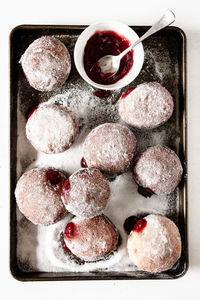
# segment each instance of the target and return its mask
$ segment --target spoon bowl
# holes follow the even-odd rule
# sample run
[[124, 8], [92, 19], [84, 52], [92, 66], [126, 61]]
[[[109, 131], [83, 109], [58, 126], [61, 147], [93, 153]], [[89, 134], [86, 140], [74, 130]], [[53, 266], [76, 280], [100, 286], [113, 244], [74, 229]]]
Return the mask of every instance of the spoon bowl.
[[150, 36], [156, 32], [162, 29], [171, 24], [175, 21], [175, 15], [171, 10], [167, 10], [164, 14], [147, 32], [135, 42], [130, 46], [118, 55], [117, 56], [111, 55], [107, 55], [103, 57], [102, 57], [92, 66], [91, 71], [96, 71], [94, 70], [98, 68], [98, 73], [101, 77], [105, 79], [105, 80], [113, 76], [118, 72], [120, 65], [121, 59], [130, 51], [137, 45]]
[[131, 82], [137, 77], [141, 70], [143, 65], [144, 59], [144, 52], [143, 47], [141, 42], [134, 50], [133, 57], [133, 66], [126, 75], [115, 83], [109, 84], [98, 83], [89, 78], [85, 70], [84, 63], [84, 52], [87, 42], [96, 32], [101, 31], [114, 31], [119, 35], [124, 37], [128, 40], [130, 44], [134, 44], [133, 43], [140, 38], [134, 30], [134, 29], [123, 23], [115, 21], [104, 21], [100, 22], [94, 23], [86, 28], [79, 36], [76, 43], [74, 51], [74, 59], [77, 70], [83, 79], [89, 84], [94, 87], [98, 89], [107, 90], [114, 90], [122, 88], [127, 85]]

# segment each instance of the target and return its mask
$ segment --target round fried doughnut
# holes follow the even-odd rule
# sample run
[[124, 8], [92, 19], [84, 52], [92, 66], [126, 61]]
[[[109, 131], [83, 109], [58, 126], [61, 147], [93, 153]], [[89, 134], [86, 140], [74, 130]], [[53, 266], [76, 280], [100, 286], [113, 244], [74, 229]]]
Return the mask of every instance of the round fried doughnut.
[[129, 89], [119, 100], [119, 113], [122, 119], [128, 124], [134, 127], [141, 129], [148, 129], [157, 127], [162, 124], [166, 122], [171, 116], [173, 112], [174, 104], [172, 97], [168, 90], [156, 82], [150, 82], [138, 85], [135, 89]]
[[46, 226], [55, 223], [64, 217], [66, 213], [66, 210], [62, 202], [60, 195], [62, 186], [66, 179], [66, 177], [62, 173], [57, 170], [53, 169], [38, 168], [34, 168], [24, 173], [20, 178], [17, 183], [15, 191], [16, 201], [19, 209], [25, 217], [35, 224], [46, 225]]
[[91, 218], [101, 214], [105, 208], [108, 202], [110, 194], [110, 188], [108, 183], [106, 179], [99, 170], [95, 169], [84, 168], [79, 170], [70, 176], [64, 184], [62, 188], [62, 196], [61, 198], [67, 210], [73, 214], [79, 217], [87, 218]]
[[30, 142], [37, 151], [43, 152], [48, 154], [55, 153], [59, 153], [64, 151], [68, 149], [73, 143], [78, 133], [78, 126], [75, 120], [69, 112], [64, 107], [53, 104], [49, 105], [45, 104], [42, 104], [30, 114], [26, 126], [26, 135]]
[[71, 62], [69, 53], [67, 49], [63, 43], [57, 39], [53, 37], [47, 36], [42, 36], [31, 43], [22, 56], [20, 61], [25, 75], [30, 85], [37, 90], [42, 91], [51, 91], [56, 89], [64, 83], [68, 77], [71, 69]]
[[118, 241], [118, 235], [117, 231], [115, 227], [105, 216], [101, 215], [90, 219], [84, 219], [76, 217], [72, 219], [72, 221], [65, 226], [64, 237], [65, 243], [72, 253], [81, 259], [85, 261], [96, 261], [102, 259], [116, 249]]
[[142, 187], [149, 190], [158, 195], [170, 193], [176, 188], [181, 179], [183, 171], [181, 163], [179, 158], [174, 151], [166, 147], [160, 145], [156, 145], [158, 146], [149, 147], [136, 158], [134, 169], [134, 178], [137, 184]]
[[181, 253], [181, 240], [179, 231], [176, 225], [168, 218], [164, 216], [151, 214], [140, 220], [136, 223], [128, 238], [127, 247], [129, 256], [132, 262], [141, 270], [155, 273], [165, 271], [172, 268], [177, 261], [180, 257]]
[[83, 146], [83, 150], [84, 158], [88, 167], [92, 168], [96, 168], [106, 173], [111, 175], [115, 174], [119, 174], [127, 170], [133, 158], [136, 148], [136, 139], [134, 135], [127, 127], [120, 124], [114, 123], [105, 123], [93, 129], [86, 138]]

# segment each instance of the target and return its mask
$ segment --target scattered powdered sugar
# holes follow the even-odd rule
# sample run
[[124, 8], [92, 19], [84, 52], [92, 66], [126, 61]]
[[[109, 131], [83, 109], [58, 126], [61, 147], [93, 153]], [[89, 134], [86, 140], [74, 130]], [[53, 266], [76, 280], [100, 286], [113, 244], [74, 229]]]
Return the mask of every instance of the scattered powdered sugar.
[[54, 95], [48, 100], [47, 104], [57, 104], [62, 106], [66, 108], [74, 117], [77, 121], [80, 128], [87, 126], [88, 128], [92, 128], [100, 124], [107, 122], [115, 122], [119, 120], [117, 109], [116, 101], [120, 92], [115, 90], [110, 96], [105, 99], [100, 99], [94, 95], [94, 89], [81, 79], [77, 80], [73, 80], [69, 87], [62, 94], [58, 94]]
[[[93, 95], [95, 89], [82, 80], [72, 64], [72, 71], [68, 79], [63, 86], [52, 92], [40, 93], [32, 89], [27, 82], [19, 67], [18, 98], [18, 109], [17, 113], [18, 125], [17, 154], [17, 175], [18, 179], [27, 169], [35, 167], [54, 167], [70, 175], [80, 168], [80, 161], [83, 155], [83, 143], [90, 130], [103, 123], [123, 123], [118, 114], [118, 99], [126, 89], [133, 88], [142, 82], [156, 81], [166, 87], [173, 96], [175, 107], [174, 113], [167, 123], [153, 130], [143, 131], [131, 129], [137, 138], [137, 146], [136, 153], [142, 151], [147, 147], [158, 144], [166, 145], [178, 152], [180, 141], [178, 120], [179, 116], [178, 103], [179, 98], [178, 86], [179, 70], [177, 66], [177, 43], [175, 39], [170, 40], [173, 48], [172, 52], [165, 50], [168, 46], [169, 40], [157, 37], [152, 37], [144, 42], [145, 58], [143, 69], [136, 80], [122, 90], [112, 91], [109, 97], [101, 99]], [[48, 272], [59, 271], [74, 272], [113, 271], [128, 274], [135, 271], [136, 267], [132, 264], [127, 254], [126, 246], [128, 237], [123, 227], [124, 221], [131, 215], [143, 216], [153, 213], [164, 214], [177, 222], [178, 218], [179, 196], [178, 189], [168, 195], [156, 196], [147, 199], [137, 193], [137, 186], [133, 179], [132, 173], [129, 171], [118, 176], [110, 184], [111, 196], [104, 213], [113, 223], [119, 231], [122, 241], [117, 250], [106, 260], [79, 265], [65, 254], [60, 243], [60, 232], [64, 231], [65, 226], [72, 217], [71, 214], [57, 223], [47, 227], [37, 226], [28, 221], [17, 209], [17, 253], [19, 268], [25, 271], [43, 271]], [[65, 152], [54, 154], [47, 154], [36, 151], [27, 139], [25, 133], [26, 117], [34, 107], [43, 102], [47, 104], [56, 104], [65, 107], [77, 121], [80, 132], [72, 146]], [[72, 56], [77, 36], [64, 35], [56, 37], [64, 42]], [[21, 44], [28, 45], [29, 37], [24, 37]]]

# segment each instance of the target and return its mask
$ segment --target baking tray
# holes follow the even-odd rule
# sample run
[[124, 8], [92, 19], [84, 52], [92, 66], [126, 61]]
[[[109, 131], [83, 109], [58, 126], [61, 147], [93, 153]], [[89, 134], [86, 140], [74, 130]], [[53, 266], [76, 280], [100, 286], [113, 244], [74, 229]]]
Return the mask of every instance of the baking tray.
[[[22, 25], [13, 29], [10, 35], [10, 266], [11, 274], [18, 280], [25, 281], [68, 280], [87, 280], [146, 279], [175, 279], [185, 274], [188, 268], [188, 250], [187, 227], [187, 136], [186, 107], [186, 38], [184, 32], [180, 29], [176, 27], [169, 27], [159, 32], [147, 40], [143, 42], [145, 52], [155, 48], [157, 44], [164, 46], [169, 53], [172, 64], [176, 64], [177, 74], [177, 88], [178, 96], [175, 100], [176, 113], [172, 120], [176, 126], [179, 138], [178, 148], [175, 149], [181, 160], [184, 170], [184, 175], [178, 189], [179, 196], [178, 209], [176, 218], [176, 222], [180, 230], [182, 241], [182, 254], [177, 264], [170, 270], [157, 274], [153, 274], [139, 271], [129, 272], [92, 272], [88, 273], [58, 272], [38, 272], [32, 271], [26, 272], [20, 268], [17, 259], [17, 227], [16, 204], [14, 193], [17, 179], [17, 146], [18, 126], [17, 103], [19, 95], [19, 82], [25, 77], [19, 65], [20, 57], [31, 42], [35, 39], [43, 35], [52, 35], [61, 36], [70, 35], [77, 36], [84, 30], [86, 26], [70, 26], [36, 25]], [[33, 107], [38, 105], [43, 99], [40, 92], [34, 90], [27, 85], [23, 91], [23, 97], [31, 99], [23, 106], [24, 115], [28, 116]], [[136, 81], [136, 83], [155, 80], [154, 74], [155, 66], [153, 61], [148, 62], [144, 61], [144, 65], [142, 71]], [[146, 26], [131, 26], [137, 33], [140, 36], [150, 28]], [[165, 85], [171, 92], [173, 84], [173, 73], [171, 79], [169, 76], [163, 80]], [[75, 68], [72, 57], [72, 74], [79, 76]], [[159, 70], [164, 74], [165, 70]]]

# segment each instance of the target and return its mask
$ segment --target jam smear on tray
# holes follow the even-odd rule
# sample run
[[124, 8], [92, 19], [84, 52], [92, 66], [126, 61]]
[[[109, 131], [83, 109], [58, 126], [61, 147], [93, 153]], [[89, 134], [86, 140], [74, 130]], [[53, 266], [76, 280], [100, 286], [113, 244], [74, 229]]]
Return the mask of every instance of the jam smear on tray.
[[98, 90], [93, 93], [96, 97], [102, 98], [100, 99], [108, 97], [110, 95], [110, 91], [104, 90]]
[[85, 70], [89, 78], [93, 81], [97, 83], [106, 85], [113, 84], [124, 77], [130, 70], [133, 65], [133, 50], [127, 53], [121, 60], [120, 66], [118, 72], [113, 76], [108, 78], [100, 76], [102, 75], [99, 67], [92, 68], [95, 63], [101, 58], [106, 55], [118, 55], [130, 46], [130, 42], [125, 37], [120, 35], [113, 31], [97, 31], [92, 36], [87, 42], [85, 47], [84, 56], [84, 64]]
[[48, 170], [46, 173], [47, 178], [51, 183], [51, 184], [55, 185], [59, 183], [61, 179], [61, 176], [59, 172], [54, 170]]
[[62, 246], [64, 251], [66, 252], [70, 252], [70, 249], [67, 247], [65, 242], [63, 240]]
[[70, 189], [70, 183], [69, 179], [67, 179], [62, 186], [61, 195], [62, 196], [66, 195], [64, 194], [66, 193], [67, 195]]
[[124, 225], [124, 230], [125, 230], [127, 234], [131, 234], [130, 233], [133, 229], [134, 225], [139, 221], [139, 218], [135, 216], [132, 216], [128, 217], [125, 221], [123, 227]]
[[28, 120], [32, 115], [38, 108], [39, 107], [35, 107], [28, 115], [28, 119], [27, 117]]
[[83, 168], [87, 168], [88, 166], [84, 157], [83, 156], [81, 160], [80, 164], [81, 162], [81, 167]]
[[65, 228], [64, 235], [65, 236], [68, 238], [73, 238], [75, 234], [75, 224], [72, 222], [71, 222], [67, 224]]
[[143, 188], [142, 186], [138, 186], [138, 193], [145, 197], [145, 198], [150, 197], [155, 194], [150, 188]]
[[131, 88], [127, 90], [121, 97], [121, 99], [123, 99], [127, 97], [134, 89], [135, 88]]

